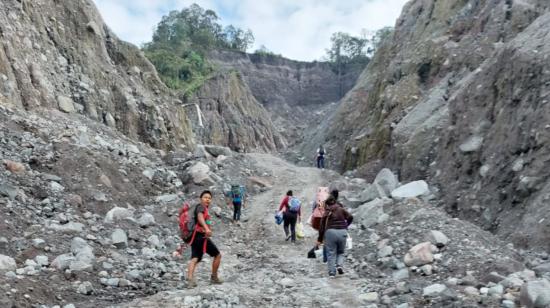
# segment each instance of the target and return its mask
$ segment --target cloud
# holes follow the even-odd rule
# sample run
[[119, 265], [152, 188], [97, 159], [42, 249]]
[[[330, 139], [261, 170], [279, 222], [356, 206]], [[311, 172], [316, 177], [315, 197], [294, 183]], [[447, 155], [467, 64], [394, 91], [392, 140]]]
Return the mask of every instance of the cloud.
[[215, 11], [221, 18], [221, 22], [225, 25], [232, 24], [244, 29], [251, 29], [255, 37], [255, 49], [264, 44], [271, 51], [292, 59], [310, 61], [320, 59], [330, 45], [330, 34], [340, 31], [359, 36], [362, 29], [373, 31], [386, 26], [393, 26], [403, 6], [409, 0], [303, 0], [299, 1], [291, 0], [197, 0], [193, 1], [183, 0], [94, 0], [106, 22], [117, 35], [123, 39], [138, 45], [151, 40], [154, 27], [166, 13], [172, 10], [179, 10], [193, 3]]

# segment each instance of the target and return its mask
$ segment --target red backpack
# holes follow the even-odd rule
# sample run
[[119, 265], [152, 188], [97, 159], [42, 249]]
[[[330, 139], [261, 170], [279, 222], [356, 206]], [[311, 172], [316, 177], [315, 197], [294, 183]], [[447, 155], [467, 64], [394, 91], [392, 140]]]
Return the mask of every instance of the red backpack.
[[[191, 244], [194, 238], [195, 233], [196, 229], [196, 218], [198, 205], [192, 206], [187, 202], [184, 202], [183, 206], [179, 213], [179, 221], [180, 235], [184, 242]], [[190, 210], [194, 214], [190, 216]]]

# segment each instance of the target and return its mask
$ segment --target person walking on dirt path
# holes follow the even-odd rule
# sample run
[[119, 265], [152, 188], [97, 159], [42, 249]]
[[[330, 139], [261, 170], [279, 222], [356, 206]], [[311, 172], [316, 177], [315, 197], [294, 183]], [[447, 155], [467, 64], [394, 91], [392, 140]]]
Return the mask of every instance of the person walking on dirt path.
[[321, 169], [325, 169], [324, 160], [326, 153], [326, 152], [322, 144], [320, 146], [317, 150], [316, 154], [317, 168]]
[[[296, 240], [296, 223], [301, 221], [301, 207], [296, 211], [291, 210], [289, 203], [293, 197], [293, 193], [290, 189], [286, 194], [281, 203], [279, 207], [279, 211], [283, 211], [283, 218], [284, 226], [283, 224], [286, 239], [286, 241], [291, 240], [294, 244]], [[290, 226], [290, 231], [288, 230]]]
[[321, 225], [317, 241], [317, 246], [324, 242], [327, 249], [328, 257], [328, 269], [329, 277], [335, 277], [337, 271], [339, 275], [344, 273], [343, 267], [344, 257], [347, 235], [347, 228], [353, 222], [353, 217], [350, 213], [337, 203], [335, 198], [331, 194], [328, 198], [325, 203], [326, 206], [325, 213], [321, 221]]
[[221, 253], [211, 239], [212, 234], [210, 217], [209, 213], [209, 209], [212, 199], [212, 193], [206, 189], [200, 195], [200, 203], [197, 207], [196, 211], [197, 215], [196, 233], [191, 245], [192, 250], [191, 255], [191, 261], [189, 262], [187, 272], [188, 288], [193, 288], [197, 286], [197, 282], [194, 278], [195, 269], [205, 253], [214, 258], [212, 265], [211, 283], [216, 284], [220, 284], [224, 282], [218, 277], [218, 271], [221, 261]]
[[240, 225], [241, 209], [246, 207], [245, 200], [245, 190], [244, 186], [238, 185], [232, 185], [230, 191], [228, 195], [231, 199], [231, 203], [233, 207], [233, 218], [232, 222], [237, 224]]

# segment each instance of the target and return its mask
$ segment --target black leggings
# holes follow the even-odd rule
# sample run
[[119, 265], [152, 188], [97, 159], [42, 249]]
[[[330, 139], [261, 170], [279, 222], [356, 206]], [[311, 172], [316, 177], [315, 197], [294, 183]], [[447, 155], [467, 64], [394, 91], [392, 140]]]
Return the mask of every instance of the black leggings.
[[242, 204], [238, 202], [233, 202], [234, 209], [233, 220], [238, 221], [240, 220], [241, 210]]
[[293, 213], [289, 213], [288, 211], [283, 214], [284, 228], [285, 234], [287, 238], [289, 235], [289, 225], [290, 227], [290, 233], [292, 242], [296, 241], [296, 234], [295, 229], [297, 221], [297, 214]]

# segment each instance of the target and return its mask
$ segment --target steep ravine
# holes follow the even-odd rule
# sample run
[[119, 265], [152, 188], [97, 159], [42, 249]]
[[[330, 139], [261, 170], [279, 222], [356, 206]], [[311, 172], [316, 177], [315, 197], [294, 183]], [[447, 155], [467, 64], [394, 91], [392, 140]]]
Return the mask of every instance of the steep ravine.
[[352, 90], [343, 98], [335, 115], [325, 129], [318, 129], [309, 146], [313, 149], [319, 141], [326, 140], [338, 169], [344, 171], [358, 168], [358, 174], [371, 177], [383, 166], [391, 166], [404, 180], [428, 179], [438, 190], [446, 209], [454, 215], [470, 219], [520, 246], [550, 249], [548, 238], [550, 215], [545, 201], [548, 182], [547, 152], [543, 144], [547, 138], [548, 90], [547, 92], [549, 43], [547, 1], [426, 1], [414, 0], [407, 3], [391, 37], [380, 48]]

